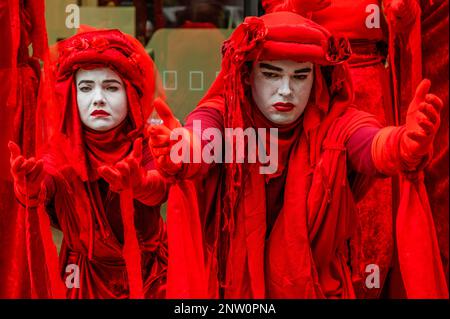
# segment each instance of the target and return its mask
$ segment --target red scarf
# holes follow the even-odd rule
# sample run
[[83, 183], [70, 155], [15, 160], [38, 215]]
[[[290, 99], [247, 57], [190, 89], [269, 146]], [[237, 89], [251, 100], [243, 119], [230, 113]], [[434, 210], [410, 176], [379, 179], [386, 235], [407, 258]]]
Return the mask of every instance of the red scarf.
[[90, 178], [97, 176], [97, 168], [103, 165], [113, 165], [127, 156], [131, 152], [132, 146], [132, 141], [127, 133], [131, 131], [131, 125], [128, 119], [126, 119], [116, 127], [107, 131], [102, 132], [93, 130], [84, 126], [83, 129], [83, 137], [85, 142], [86, 152], [90, 166]]
[[277, 142], [278, 149], [277, 170], [275, 173], [266, 175], [266, 179], [267, 181], [282, 175], [287, 165], [290, 152], [293, 146], [295, 141], [297, 141], [301, 131], [303, 116], [300, 116], [298, 119], [291, 123], [286, 125], [279, 125], [274, 123], [266, 118], [255, 104], [253, 102], [252, 107], [254, 123], [255, 128], [267, 128], [266, 137], [266, 147], [267, 153], [272, 152], [269, 146], [270, 144], [270, 134], [268, 130], [275, 127], [278, 131]]

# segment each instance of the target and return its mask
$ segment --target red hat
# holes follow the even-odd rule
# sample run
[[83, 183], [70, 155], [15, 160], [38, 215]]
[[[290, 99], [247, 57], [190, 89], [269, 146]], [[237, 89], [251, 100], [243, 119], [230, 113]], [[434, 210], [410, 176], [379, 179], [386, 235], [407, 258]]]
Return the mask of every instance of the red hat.
[[80, 33], [76, 35], [58, 43], [57, 75], [58, 79], [65, 78], [72, 75], [75, 71], [81, 67], [98, 67], [98, 65], [109, 66], [119, 73], [121, 77], [130, 81], [138, 90], [141, 95], [150, 90], [153, 94], [154, 86], [153, 76], [154, 70], [153, 63], [143, 47], [137, 40], [115, 29], [113, 30], [99, 30]]
[[297, 14], [290, 12], [275, 12], [263, 16], [259, 18], [255, 17], [246, 18], [225, 44], [224, 50], [234, 50], [236, 54], [237, 58], [244, 57], [249, 60], [253, 60], [256, 58], [259, 60], [293, 60], [299, 62], [310, 62], [320, 65], [334, 65], [339, 64], [347, 60], [351, 54], [351, 48], [348, 40], [344, 38], [336, 38], [327, 30], [316, 23]]
[[351, 50], [348, 40], [344, 38], [337, 39], [327, 30], [314, 22], [292, 12], [279, 12], [265, 15], [261, 18], [267, 29], [267, 33], [264, 44], [264, 48], [260, 59], [265, 59], [269, 60], [278, 59], [287, 59], [299, 62], [306, 61], [321, 65], [331, 65], [340, 63], [348, 59], [351, 54]]

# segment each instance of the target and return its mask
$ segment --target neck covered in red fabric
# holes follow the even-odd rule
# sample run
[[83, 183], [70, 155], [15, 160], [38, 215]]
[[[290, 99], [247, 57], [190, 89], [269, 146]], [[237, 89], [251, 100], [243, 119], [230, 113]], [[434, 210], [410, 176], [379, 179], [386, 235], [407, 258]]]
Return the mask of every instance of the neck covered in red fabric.
[[126, 119], [120, 124], [114, 128], [104, 132], [93, 130], [85, 126], [83, 128], [83, 133], [86, 149], [86, 154], [89, 160], [90, 166], [91, 164], [95, 169], [102, 165], [111, 165], [123, 159], [131, 150], [132, 144], [132, 140], [129, 138], [127, 133], [131, 131], [131, 125], [128, 119]]
[[[252, 108], [253, 120], [255, 128], [263, 128], [267, 129], [273, 128], [277, 128], [277, 140], [276, 140], [278, 151], [278, 160], [277, 171], [274, 173], [266, 176], [267, 180], [280, 176], [283, 172], [288, 163], [289, 155], [293, 145], [297, 140], [302, 130], [303, 115], [292, 123], [284, 125], [279, 125], [274, 123], [265, 117], [256, 105], [252, 102]], [[270, 152], [274, 151], [270, 147], [270, 132], [266, 132], [266, 149]]]

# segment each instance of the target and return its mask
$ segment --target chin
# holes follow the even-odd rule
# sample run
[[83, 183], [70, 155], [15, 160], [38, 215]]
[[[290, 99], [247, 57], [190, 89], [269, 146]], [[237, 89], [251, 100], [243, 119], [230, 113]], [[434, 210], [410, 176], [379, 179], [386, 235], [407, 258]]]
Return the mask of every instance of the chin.
[[278, 116], [274, 116], [269, 119], [269, 120], [274, 123], [278, 125], [288, 125], [294, 122], [295, 120], [295, 118], [291, 117]]
[[90, 128], [96, 131], [102, 132], [107, 131], [115, 127], [110, 125], [105, 126], [107, 125], [103, 126], [93, 126]]

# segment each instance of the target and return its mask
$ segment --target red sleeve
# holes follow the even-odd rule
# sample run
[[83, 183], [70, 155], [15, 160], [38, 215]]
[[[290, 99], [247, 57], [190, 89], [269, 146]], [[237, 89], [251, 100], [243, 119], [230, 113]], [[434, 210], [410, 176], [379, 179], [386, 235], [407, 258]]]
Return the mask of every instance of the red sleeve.
[[[201, 149], [203, 150], [204, 146], [214, 140], [209, 137], [202, 138], [203, 133], [206, 129], [211, 128], [215, 128], [221, 131], [221, 136], [225, 135], [224, 134], [224, 120], [222, 114], [219, 110], [204, 106], [206, 107], [199, 107], [189, 114], [184, 127], [190, 131], [198, 135], [201, 141]], [[195, 175], [196, 176], [202, 175], [206, 175], [211, 166], [214, 166], [214, 163], [211, 164], [205, 163], [202, 160], [201, 167]], [[197, 132], [194, 129], [194, 121], [200, 121], [201, 126], [201, 130]], [[187, 171], [189, 170], [184, 168], [183, 171]]]
[[355, 132], [350, 138], [347, 143], [348, 160], [350, 165], [350, 169], [355, 171], [366, 175], [373, 176], [380, 175], [374, 164], [371, 153], [372, 142], [376, 134], [379, 132], [380, 128], [376, 127], [363, 127], [355, 131]]
[[139, 192], [135, 192], [134, 197], [140, 202], [148, 206], [157, 206], [162, 204], [167, 200], [168, 192], [168, 186], [166, 181], [157, 171], [155, 165], [154, 160], [149, 149], [146, 143], [143, 148], [143, 154], [142, 165], [146, 170], [146, 175], [144, 180], [144, 184]]

